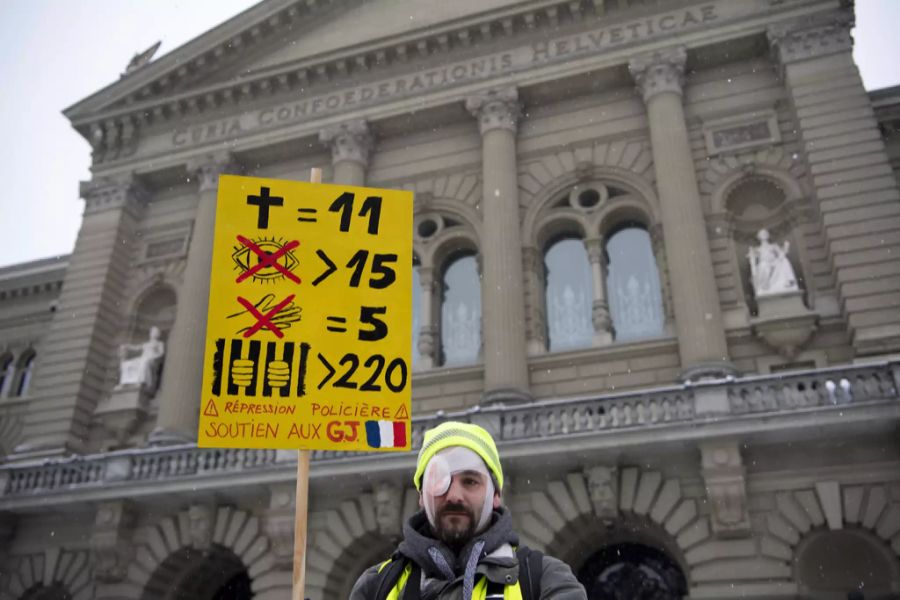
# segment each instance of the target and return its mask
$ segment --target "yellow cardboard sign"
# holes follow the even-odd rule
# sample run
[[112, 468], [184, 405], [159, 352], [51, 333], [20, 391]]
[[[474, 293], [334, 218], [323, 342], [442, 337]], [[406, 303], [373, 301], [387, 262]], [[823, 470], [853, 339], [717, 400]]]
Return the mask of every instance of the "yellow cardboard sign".
[[412, 242], [412, 192], [223, 175], [219, 181], [198, 441], [200, 447], [319, 449], [346, 451], [395, 451], [410, 450]]

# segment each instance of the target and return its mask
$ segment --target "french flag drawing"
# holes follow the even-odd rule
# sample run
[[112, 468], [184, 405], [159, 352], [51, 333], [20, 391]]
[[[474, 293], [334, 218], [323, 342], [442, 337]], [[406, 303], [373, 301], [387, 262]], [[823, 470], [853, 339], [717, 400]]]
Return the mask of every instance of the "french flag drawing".
[[368, 445], [373, 448], [400, 448], [406, 446], [406, 422], [400, 421], [371, 420], [365, 422], [366, 436]]

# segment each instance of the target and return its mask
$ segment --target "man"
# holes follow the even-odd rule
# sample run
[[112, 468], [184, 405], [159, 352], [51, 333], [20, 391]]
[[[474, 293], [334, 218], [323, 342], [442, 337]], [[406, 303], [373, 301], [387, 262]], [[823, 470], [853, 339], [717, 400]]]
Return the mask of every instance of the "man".
[[501, 503], [503, 473], [494, 440], [487, 431], [476, 425], [457, 422], [446, 422], [425, 433], [414, 476], [414, 483], [420, 494], [420, 510], [404, 524], [402, 541], [391, 559], [368, 569], [357, 581], [350, 595], [351, 600], [487, 600], [504, 598], [508, 600], [586, 600], [585, 591], [566, 564], [554, 558], [519, 547], [510, 513]]

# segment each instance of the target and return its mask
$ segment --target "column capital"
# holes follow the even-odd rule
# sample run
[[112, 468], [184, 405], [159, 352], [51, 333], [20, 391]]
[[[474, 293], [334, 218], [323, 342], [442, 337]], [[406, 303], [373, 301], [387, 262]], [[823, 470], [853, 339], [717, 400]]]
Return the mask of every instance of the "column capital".
[[853, 45], [851, 31], [855, 23], [852, 11], [844, 10], [838, 10], [799, 21], [789, 21], [768, 26], [766, 34], [773, 54], [782, 65], [841, 52], [851, 52]]
[[113, 209], [124, 208], [136, 209], [148, 196], [147, 191], [139, 181], [130, 174], [121, 177], [113, 178], [103, 178], [80, 182], [79, 195], [86, 201], [85, 214], [91, 214]]
[[347, 160], [357, 162], [367, 168], [374, 141], [366, 121], [362, 119], [358, 119], [322, 128], [319, 134], [320, 142], [329, 146], [332, 153], [332, 164]]
[[197, 178], [200, 192], [213, 191], [217, 189], [218, 179], [221, 174], [230, 173], [234, 173], [238, 171], [236, 162], [232, 154], [225, 152], [190, 160], [186, 166], [188, 171], [192, 176]]
[[420, 266], [416, 267], [418, 271], [420, 284], [421, 289], [427, 291], [434, 291], [436, 280], [436, 272], [433, 266]]
[[588, 257], [590, 264], [602, 264], [602, 260], [604, 255], [604, 240], [602, 236], [594, 236], [583, 239], [583, 241]]
[[480, 131], [482, 135], [494, 129], [505, 129], [515, 133], [517, 129], [517, 122], [521, 112], [521, 105], [518, 100], [518, 93], [516, 87], [510, 87], [490, 90], [467, 97], [465, 105], [467, 110], [479, 120]]
[[681, 95], [683, 90], [685, 65], [687, 55], [685, 47], [677, 46], [642, 55], [631, 59], [629, 63], [629, 70], [645, 102], [649, 102], [651, 98], [660, 93], [671, 92]]

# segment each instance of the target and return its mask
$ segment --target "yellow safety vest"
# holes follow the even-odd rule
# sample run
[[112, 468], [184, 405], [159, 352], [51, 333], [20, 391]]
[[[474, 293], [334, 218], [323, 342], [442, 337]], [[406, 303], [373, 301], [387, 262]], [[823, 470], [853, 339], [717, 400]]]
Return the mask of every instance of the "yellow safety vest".
[[[389, 593], [386, 600], [400, 600], [400, 595], [412, 571], [412, 564], [407, 564], [401, 574], [396, 583]], [[515, 584], [504, 586], [504, 600], [523, 600], [520, 584], [518, 580]], [[487, 578], [482, 576], [476, 583], [473, 590], [472, 600], [485, 600], [487, 593]], [[379, 566], [379, 572], [389, 564], [392, 560], [387, 560]]]

